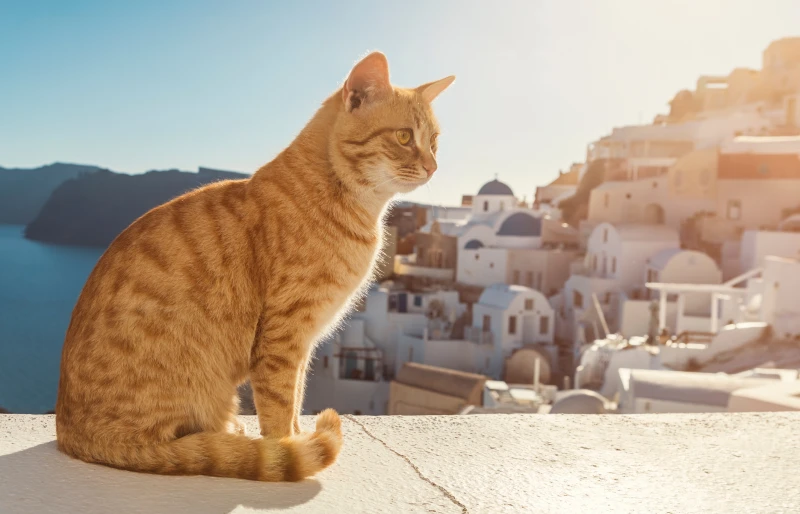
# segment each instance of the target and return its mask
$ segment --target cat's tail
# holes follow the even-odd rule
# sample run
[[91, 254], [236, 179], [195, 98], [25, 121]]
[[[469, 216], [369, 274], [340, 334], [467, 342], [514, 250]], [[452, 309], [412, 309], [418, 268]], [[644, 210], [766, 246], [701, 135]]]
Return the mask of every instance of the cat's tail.
[[246, 436], [230, 433], [202, 432], [188, 435], [160, 445], [146, 446], [134, 449], [128, 448], [105, 455], [97, 455], [96, 462], [127, 470], [172, 475], [205, 475], [275, 482], [282, 481], [298, 481], [313, 475], [332, 464], [338, 455], [342, 444], [341, 422], [337, 413], [328, 408], [317, 417], [316, 431], [278, 439], [253, 439]]

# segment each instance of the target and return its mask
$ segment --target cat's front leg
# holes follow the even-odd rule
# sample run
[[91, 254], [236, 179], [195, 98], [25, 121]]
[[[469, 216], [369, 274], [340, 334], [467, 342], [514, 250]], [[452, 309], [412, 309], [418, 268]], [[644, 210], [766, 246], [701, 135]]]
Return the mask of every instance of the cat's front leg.
[[298, 401], [298, 381], [304, 366], [307, 345], [302, 341], [292, 338], [268, 341], [263, 334], [255, 343], [251, 354], [250, 379], [253, 391], [253, 396], [262, 436], [270, 438], [280, 438], [293, 435], [295, 428], [296, 405]]

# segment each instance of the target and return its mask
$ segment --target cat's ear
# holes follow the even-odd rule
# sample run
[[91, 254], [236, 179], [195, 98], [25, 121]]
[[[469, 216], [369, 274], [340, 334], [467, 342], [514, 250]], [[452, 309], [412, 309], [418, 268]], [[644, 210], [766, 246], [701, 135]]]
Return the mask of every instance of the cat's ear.
[[346, 110], [350, 112], [390, 92], [392, 87], [389, 81], [389, 73], [388, 62], [384, 54], [376, 51], [369, 54], [356, 64], [350, 73], [342, 89], [342, 97]]
[[428, 103], [432, 102], [436, 97], [455, 81], [455, 76], [449, 76], [440, 80], [424, 84], [415, 89], [419, 92]]

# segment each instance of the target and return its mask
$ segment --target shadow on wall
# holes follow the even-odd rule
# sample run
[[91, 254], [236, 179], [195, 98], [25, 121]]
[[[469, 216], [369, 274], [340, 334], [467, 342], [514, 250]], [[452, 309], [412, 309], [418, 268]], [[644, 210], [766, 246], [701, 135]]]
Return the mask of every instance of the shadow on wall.
[[252, 509], [283, 509], [306, 503], [316, 496], [322, 489], [320, 483], [312, 479], [297, 483], [267, 483], [233, 479], [198, 476], [163, 476], [118, 470], [73, 459], [58, 451], [54, 441], [0, 457], [0, 510], [5, 514], [28, 513], [61, 513], [75, 509], [85, 514], [116, 512], [179, 513], [229, 513], [240, 507]]

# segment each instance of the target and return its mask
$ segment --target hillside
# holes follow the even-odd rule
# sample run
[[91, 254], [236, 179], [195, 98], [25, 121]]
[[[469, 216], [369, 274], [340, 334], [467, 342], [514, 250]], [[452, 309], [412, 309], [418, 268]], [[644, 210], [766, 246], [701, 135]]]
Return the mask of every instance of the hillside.
[[188, 191], [214, 181], [247, 178], [245, 174], [201, 168], [198, 173], [185, 172], [177, 170], [153, 171], [138, 175], [129, 175], [100, 170], [90, 174], [84, 174], [66, 181], [56, 188], [33, 221], [26, 228], [25, 234], [28, 239], [57, 244], [103, 247], [107, 247], [119, 233], [148, 210]]
[[93, 173], [101, 169], [96, 166], [92, 166], [61, 163], [56, 163], [40, 167], [27, 169], [19, 168], [6, 168], [0, 167], [0, 223], [22, 225], [30, 223], [37, 215], [55, 189], [65, 181], [75, 178], [84, 173]]

